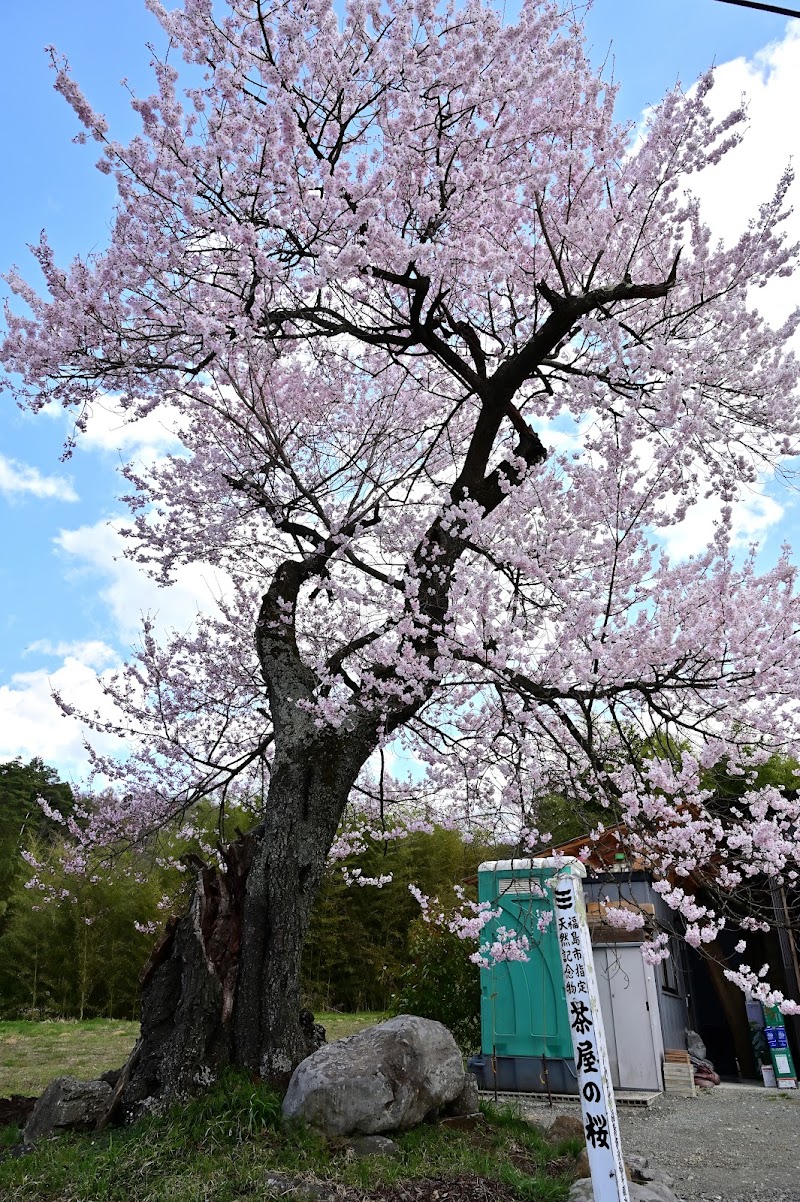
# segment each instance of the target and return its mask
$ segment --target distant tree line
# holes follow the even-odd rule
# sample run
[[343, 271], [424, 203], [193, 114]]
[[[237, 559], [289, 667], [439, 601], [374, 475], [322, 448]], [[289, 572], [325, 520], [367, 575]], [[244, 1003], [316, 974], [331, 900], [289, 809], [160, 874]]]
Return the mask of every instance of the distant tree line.
[[[193, 875], [190, 867], [175, 862], [193, 853], [207, 859], [216, 841], [217, 810], [200, 806], [191, 815], [192, 834], [185, 830], [166, 845], [120, 850], [96, 871], [79, 877], [68, 870], [72, 846], [65, 822], [75, 801], [71, 787], [38, 758], [26, 764], [16, 760], [0, 765], [0, 1017], [137, 1018], [139, 974], [169, 913], [182, 911]], [[503, 851], [464, 842], [456, 832], [437, 828], [431, 832], [369, 843], [365, 850], [330, 869], [317, 902], [303, 965], [304, 1002], [314, 1010], [388, 1010], [402, 1003], [436, 1018], [442, 1005], [443, 984], [430, 985], [443, 975], [452, 981], [456, 1009], [478, 1014], [478, 971], [467, 959], [473, 948], [438, 931], [426, 930], [409, 884], [452, 905], [456, 884], [473, 893], [478, 863]], [[364, 878], [392, 877], [380, 888], [346, 883], [341, 869]], [[227, 815], [230, 824], [247, 826], [248, 815], [236, 812]], [[80, 798], [80, 805], [91, 808], [92, 799]]]
[[24, 765], [19, 759], [0, 765], [0, 1015], [4, 1017], [97, 1017], [131, 1018], [136, 1014], [139, 972], [147, 958], [157, 930], [185, 888], [181, 872], [160, 865], [153, 849], [120, 852], [113, 860], [84, 876], [75, 875], [68, 867], [73, 848], [66, 822], [76, 799], [70, 786], [58, 780], [58, 774], [37, 758]]
[[[138, 1018], [139, 975], [169, 914], [183, 911], [194, 876], [192, 862], [214, 856], [220, 814], [210, 803], [195, 806], [180, 832], [151, 846], [119, 850], [96, 870], [79, 876], [68, 870], [74, 847], [66, 822], [77, 802], [90, 811], [94, 800], [80, 797], [39, 759], [0, 763], [0, 1017]], [[519, 853], [513, 847], [464, 842], [456, 831], [435, 828], [428, 833], [409, 833], [405, 838], [369, 841], [361, 852], [330, 868], [317, 898], [302, 967], [303, 1002], [313, 1011], [409, 1011], [447, 1023], [465, 1048], [478, 1046], [479, 973], [468, 957], [474, 949], [442, 927], [424, 922], [409, 884], [438, 899], [445, 910], [456, 902], [456, 886], [474, 898], [479, 862]], [[724, 815], [738, 804], [746, 787], [776, 787], [788, 798], [796, 797], [798, 766], [795, 761], [774, 756], [754, 769], [752, 781], [730, 772], [724, 760], [705, 774], [709, 812]], [[563, 797], [551, 796], [537, 801], [539, 826], [551, 832], [553, 846], [582, 834], [609, 815], [601, 810], [578, 810]], [[768, 884], [759, 876], [726, 898], [713, 900], [725, 908], [734, 931], [744, 910], [774, 915], [774, 898]], [[786, 927], [800, 931], [800, 891], [792, 873], [780, 895]], [[253, 818], [242, 810], [231, 810], [225, 818], [229, 828], [247, 829]], [[667, 756], [671, 748], [652, 740], [637, 754]], [[380, 887], [357, 884], [359, 879], [392, 878]], [[778, 955], [769, 976], [778, 971]], [[704, 887], [718, 891], [713, 880]]]

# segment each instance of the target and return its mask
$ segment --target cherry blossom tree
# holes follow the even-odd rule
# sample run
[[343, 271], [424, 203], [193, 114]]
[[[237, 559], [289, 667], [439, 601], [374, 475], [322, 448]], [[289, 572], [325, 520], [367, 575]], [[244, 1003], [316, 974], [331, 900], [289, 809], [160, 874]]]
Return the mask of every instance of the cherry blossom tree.
[[[134, 101], [142, 134], [121, 146], [55, 55], [56, 85], [102, 150], [98, 169], [114, 176], [119, 198], [107, 249], [59, 268], [44, 235], [33, 251], [47, 283], [42, 295], [16, 274], [2, 357], [17, 397], [34, 410], [58, 401], [74, 413], [77, 438], [98, 398], [110, 395], [135, 419], [159, 409], [179, 428], [184, 451], [145, 469], [130, 467], [128, 553], [166, 584], [185, 563], [209, 563], [228, 582], [217, 611], [164, 641], [146, 626], [139, 651], [107, 689], [119, 717], [93, 721], [126, 737], [126, 758], [97, 764], [120, 783], [101, 811], [76, 824], [79, 862], [91, 845], [145, 837], [209, 795], [252, 805], [255, 825], [200, 868], [191, 914], [170, 927], [147, 966], [142, 1044], [125, 1077], [128, 1101], [178, 1090], [228, 1061], [283, 1081], [310, 1045], [297, 988], [301, 948], [325, 862], [357, 845], [364, 829], [401, 836], [410, 821], [494, 824], [523, 848], [537, 844], [536, 798], [556, 792], [609, 808], [700, 945], [725, 922], [725, 899], [753, 874], [795, 880], [798, 806], [780, 788], [751, 786], [727, 812], [711, 805], [703, 774], [720, 759], [744, 774], [770, 755], [798, 751], [799, 604], [788, 550], [767, 573], [731, 548], [736, 499], [796, 449], [798, 367], [789, 347], [798, 316], [775, 329], [757, 311], [758, 289], [795, 268], [796, 252], [782, 232], [790, 174], [778, 181], [735, 245], [715, 244], [690, 186], [743, 136], [744, 112], [717, 121], [706, 103], [712, 77], [666, 96], [637, 134], [613, 121], [614, 90], [588, 65], [579, 28], [548, 0], [527, 0], [513, 25], [479, 1], [351, 0], [342, 14], [326, 0], [229, 0], [226, 16], [209, 0], [187, 0], [173, 13], [148, 0], [169, 38], [169, 54], [154, 60], [155, 94]], [[702, 554], [672, 563], [658, 535], [710, 496], [721, 504], [714, 540]], [[630, 751], [657, 732], [669, 754], [647, 758]], [[698, 904], [696, 881], [714, 882], [720, 906]]]

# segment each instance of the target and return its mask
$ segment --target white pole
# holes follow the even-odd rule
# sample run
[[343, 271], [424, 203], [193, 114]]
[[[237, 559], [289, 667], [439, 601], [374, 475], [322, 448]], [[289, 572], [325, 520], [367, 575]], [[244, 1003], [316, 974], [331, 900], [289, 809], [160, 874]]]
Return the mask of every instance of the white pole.
[[580, 877], [585, 870], [582, 865], [568, 862], [548, 884], [553, 895], [554, 911], [563, 969], [567, 1004], [592, 1184], [595, 1202], [630, 1202], [614, 1096], [583, 892]]

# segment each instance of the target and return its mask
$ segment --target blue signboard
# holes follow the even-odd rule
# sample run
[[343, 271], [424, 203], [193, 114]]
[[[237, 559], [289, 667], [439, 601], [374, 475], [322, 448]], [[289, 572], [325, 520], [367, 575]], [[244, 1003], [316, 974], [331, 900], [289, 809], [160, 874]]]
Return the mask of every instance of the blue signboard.
[[768, 1007], [764, 1006], [763, 1010], [766, 1023], [764, 1031], [778, 1088], [796, 1088], [796, 1075], [789, 1048], [783, 1016], [777, 1006]]

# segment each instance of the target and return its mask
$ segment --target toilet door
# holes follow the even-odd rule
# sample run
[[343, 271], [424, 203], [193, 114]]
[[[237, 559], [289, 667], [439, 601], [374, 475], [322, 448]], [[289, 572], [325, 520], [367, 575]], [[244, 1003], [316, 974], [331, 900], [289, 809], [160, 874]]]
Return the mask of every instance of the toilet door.
[[639, 945], [634, 944], [597, 945], [594, 949], [594, 959], [614, 1087], [624, 1090], [662, 1091], [663, 1087], [661, 1069], [663, 1050], [654, 968], [643, 961]]

